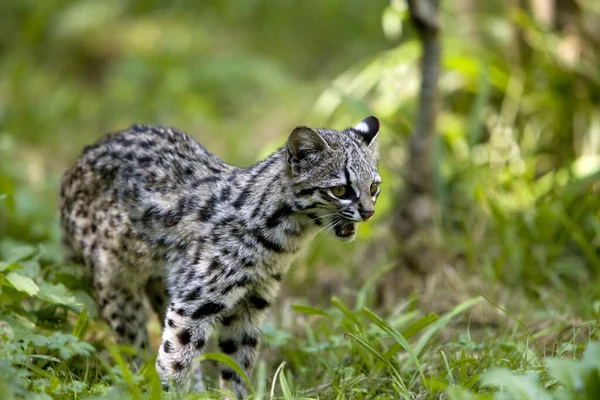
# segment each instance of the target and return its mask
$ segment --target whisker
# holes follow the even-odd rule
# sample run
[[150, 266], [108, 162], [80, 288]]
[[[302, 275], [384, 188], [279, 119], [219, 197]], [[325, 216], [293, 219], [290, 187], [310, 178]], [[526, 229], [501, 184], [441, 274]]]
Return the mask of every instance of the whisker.
[[333, 225], [334, 225], [339, 221], [332, 221], [319, 229], [316, 233], [311, 236], [308, 240], [311, 240], [318, 235], [324, 231], [329, 228]]
[[322, 234], [320, 238], [319, 238], [315, 241], [314, 245], [315, 249], [316, 247], [337, 225], [339, 225], [340, 221], [335, 221], [333, 225], [328, 228], [327, 231]]
[[315, 218], [310, 219], [309, 221], [314, 221], [325, 218], [331, 216], [335, 216], [339, 214], [337, 213], [329, 213], [331, 214], [327, 214], [320, 216], [318, 216]]

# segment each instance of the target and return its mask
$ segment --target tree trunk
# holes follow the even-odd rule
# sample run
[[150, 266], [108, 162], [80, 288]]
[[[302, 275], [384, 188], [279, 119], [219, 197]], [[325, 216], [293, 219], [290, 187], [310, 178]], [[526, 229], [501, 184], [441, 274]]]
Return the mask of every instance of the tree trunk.
[[438, 209], [434, 196], [435, 180], [434, 166], [436, 123], [438, 104], [438, 81], [440, 73], [440, 59], [441, 55], [439, 33], [438, 0], [407, 0], [412, 23], [415, 27], [422, 46], [422, 56], [420, 65], [421, 81], [419, 107], [410, 143], [406, 171], [402, 174], [405, 181], [404, 191], [400, 195], [398, 204], [392, 222], [396, 242], [400, 248], [399, 266], [391, 272], [392, 276], [380, 284], [378, 290], [381, 302], [389, 304], [397, 300], [398, 292], [402, 292], [402, 284], [405, 280], [406, 267], [420, 275], [429, 273], [443, 263], [439, 251], [439, 234], [436, 224]]

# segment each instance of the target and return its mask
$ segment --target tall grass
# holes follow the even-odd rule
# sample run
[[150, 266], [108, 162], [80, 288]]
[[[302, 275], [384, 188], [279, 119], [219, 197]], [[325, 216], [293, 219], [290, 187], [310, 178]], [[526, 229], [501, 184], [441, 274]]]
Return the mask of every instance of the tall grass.
[[[210, 352], [199, 359], [207, 373], [209, 393], [182, 395], [162, 390], [151, 359], [139, 370], [132, 370], [126, 360], [134, 350], [113, 345], [107, 326], [100, 320], [79, 266], [63, 264], [56, 213], [57, 176], [83, 147], [102, 133], [141, 121], [181, 126], [229, 161], [246, 165], [282, 143], [290, 128], [300, 123], [344, 127], [371, 113], [381, 117], [383, 191], [375, 221], [361, 228], [358, 242], [346, 246], [326, 238], [301, 256], [290, 273], [285, 292], [264, 329], [262, 357], [250, 382], [252, 398], [386, 399], [590, 399], [599, 397], [600, 214], [598, 190], [600, 69], [592, 56], [569, 62], [562, 53], [566, 33], [546, 28], [525, 13], [507, 11], [504, 3], [485, 3], [474, 20], [478, 38], [470, 37], [459, 25], [458, 2], [444, 2], [444, 68], [436, 166], [442, 243], [450, 265], [426, 278], [415, 279], [407, 271], [398, 285], [397, 300], [389, 310], [378, 307], [377, 283], [386, 279], [403, 244], [391, 243], [386, 223], [402, 185], [402, 171], [418, 86], [418, 45], [413, 39], [401, 1], [375, 2], [308, 1], [292, 13], [286, 5], [253, 0], [245, 2], [138, 2], [52, 0], [39, 4], [10, 1], [0, 3], [0, 89], [0, 323], [0, 399], [44, 399], [131, 398], [135, 399], [222, 398], [228, 394], [217, 391], [217, 362], [237, 368], [228, 357]], [[505, 54], [515, 39], [506, 34], [517, 25], [531, 51], [527, 61], [516, 62]], [[598, 18], [598, 8], [591, 2], [578, 1], [585, 18]], [[385, 36], [392, 42], [386, 42], [378, 25], [382, 11]], [[334, 72], [353, 65], [335, 79]]]

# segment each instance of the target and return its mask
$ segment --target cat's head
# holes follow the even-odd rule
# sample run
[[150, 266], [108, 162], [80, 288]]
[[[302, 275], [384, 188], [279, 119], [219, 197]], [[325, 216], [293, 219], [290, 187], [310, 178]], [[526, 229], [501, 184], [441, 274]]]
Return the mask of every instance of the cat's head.
[[356, 234], [356, 223], [370, 219], [375, 211], [375, 204], [380, 192], [381, 177], [378, 173], [378, 163], [377, 140], [379, 129], [379, 121], [375, 117], [369, 116], [355, 126], [341, 131], [326, 129], [313, 129], [303, 126], [298, 127], [290, 134], [287, 144], [287, 158], [297, 199], [296, 204], [303, 209], [307, 216], [314, 219], [321, 228], [331, 230], [337, 238], [346, 241], [352, 240]]

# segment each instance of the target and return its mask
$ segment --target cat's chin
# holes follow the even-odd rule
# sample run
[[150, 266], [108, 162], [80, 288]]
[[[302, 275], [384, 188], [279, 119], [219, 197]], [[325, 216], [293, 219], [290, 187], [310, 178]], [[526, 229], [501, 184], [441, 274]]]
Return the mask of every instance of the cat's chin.
[[342, 219], [335, 227], [334, 230], [335, 236], [340, 240], [346, 242], [350, 242], [356, 237], [357, 223], [349, 220]]

